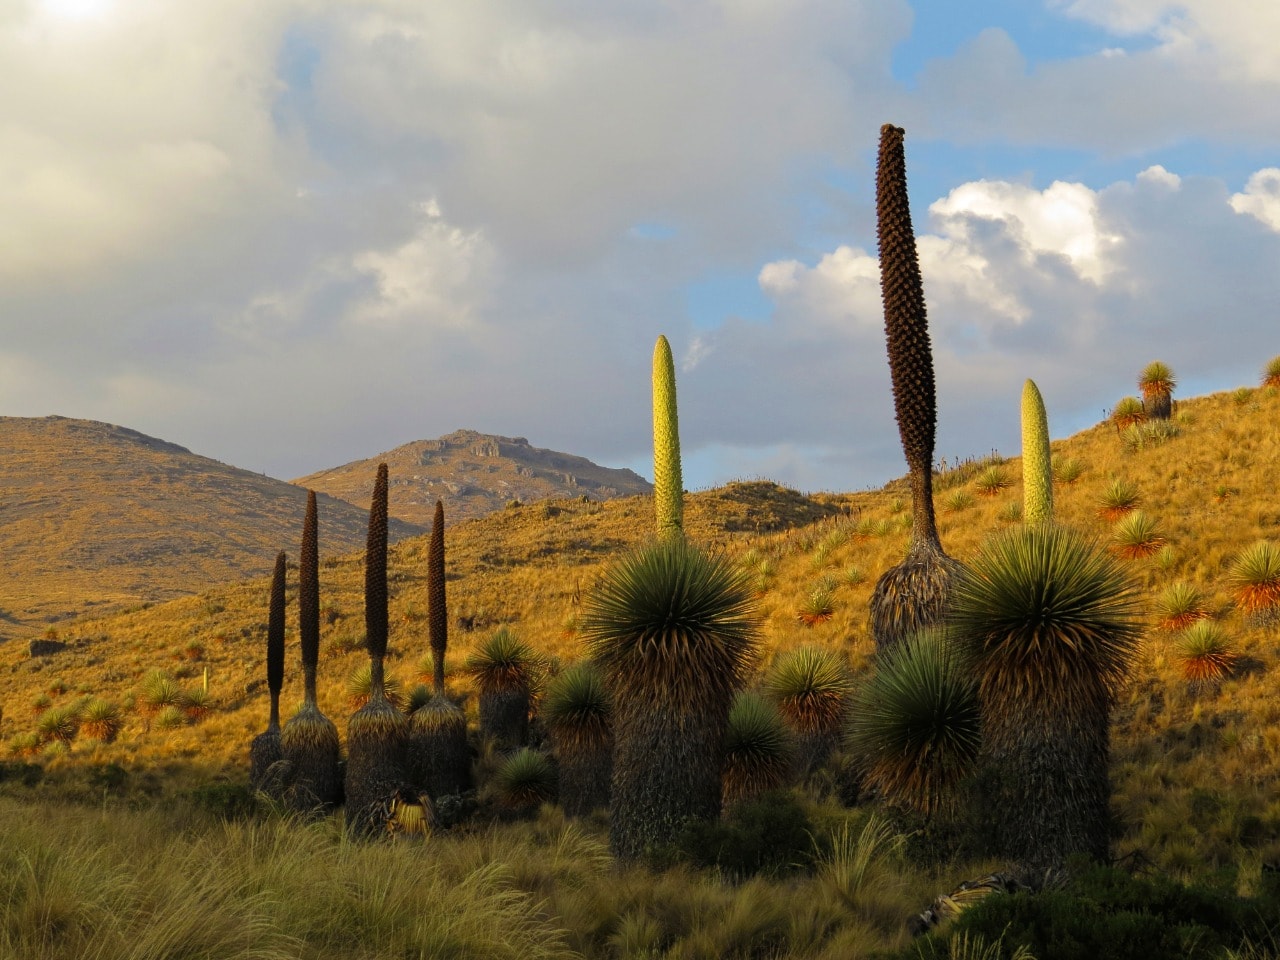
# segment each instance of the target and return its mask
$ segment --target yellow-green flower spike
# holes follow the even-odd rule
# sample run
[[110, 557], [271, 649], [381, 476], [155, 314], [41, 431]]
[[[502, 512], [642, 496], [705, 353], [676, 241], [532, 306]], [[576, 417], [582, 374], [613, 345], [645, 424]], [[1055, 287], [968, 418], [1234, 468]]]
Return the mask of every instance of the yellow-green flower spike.
[[1021, 405], [1021, 415], [1023, 448], [1022, 455], [1024, 498], [1023, 520], [1026, 525], [1048, 524], [1053, 521], [1052, 474], [1047, 416], [1042, 397], [1035, 383], [1029, 379], [1024, 384]]
[[657, 529], [660, 536], [682, 531], [683, 490], [679, 444], [674, 362], [670, 346], [665, 336], [660, 335], [656, 342], [653, 359], [654, 489]]

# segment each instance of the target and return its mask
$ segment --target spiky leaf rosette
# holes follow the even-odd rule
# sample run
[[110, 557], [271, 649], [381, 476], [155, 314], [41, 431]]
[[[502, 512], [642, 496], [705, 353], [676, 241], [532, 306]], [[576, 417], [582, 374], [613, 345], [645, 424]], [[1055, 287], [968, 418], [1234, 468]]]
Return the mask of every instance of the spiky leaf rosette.
[[1280, 619], [1280, 548], [1270, 541], [1260, 541], [1242, 551], [1230, 565], [1229, 579], [1233, 587], [1237, 604], [1244, 613], [1247, 621], [1254, 625], [1268, 624]]
[[494, 741], [500, 749], [509, 749], [522, 745], [527, 741], [529, 707], [537, 669], [537, 660], [532, 648], [503, 626], [478, 646], [467, 659], [464, 667], [473, 677], [479, 692], [478, 705], [480, 733]]
[[297, 713], [286, 722], [281, 733], [281, 747], [285, 763], [283, 793], [285, 802], [292, 810], [302, 813], [322, 811], [339, 803], [342, 797], [342, 777], [340, 765], [340, 740], [336, 725], [321, 713], [314, 701], [305, 701]]
[[765, 792], [783, 787], [793, 776], [793, 743], [782, 715], [774, 704], [755, 693], [743, 691], [738, 694], [729, 712], [723, 745], [722, 801], [725, 808], [754, 798]]
[[551, 733], [560, 767], [560, 795], [562, 807], [570, 816], [581, 816], [608, 805], [613, 761], [612, 703], [598, 670], [591, 663], [578, 663], [561, 672], [548, 686], [540, 714]]
[[554, 800], [556, 795], [556, 770], [547, 757], [540, 753], [524, 748], [507, 757], [495, 773], [492, 782], [494, 791], [500, 803], [510, 810], [526, 810]]
[[1024, 523], [1032, 525], [1053, 522], [1053, 482], [1047, 416], [1042, 396], [1035, 382], [1028, 378], [1024, 385], [1021, 405], [1023, 486], [1024, 490]]
[[1181, 663], [1184, 677], [1196, 692], [1213, 689], [1229, 676], [1235, 663], [1236, 658], [1225, 630], [1219, 624], [1206, 620], [1199, 620], [1184, 631], [1177, 643], [1177, 656]]
[[466, 716], [459, 706], [445, 696], [434, 696], [409, 717], [408, 743], [409, 772], [412, 782], [434, 799], [441, 796], [459, 794], [472, 787], [470, 748], [467, 739]]
[[677, 533], [682, 529], [683, 509], [683, 488], [679, 441], [674, 363], [670, 346], [665, 336], [659, 336], [655, 345], [653, 364], [654, 495], [657, 529], [660, 536]]
[[381, 687], [382, 662], [385, 657], [388, 639], [387, 544], [388, 540], [388, 478], [387, 465], [383, 463], [378, 466], [370, 511], [366, 550], [365, 579], [365, 601], [366, 643], [371, 659], [376, 664], [374, 682], [376, 686]]
[[445, 573], [444, 513], [442, 501], [437, 499], [427, 551], [427, 597], [429, 642], [433, 659], [433, 692], [436, 697], [444, 696], [444, 660], [448, 636]]
[[1262, 385], [1265, 388], [1280, 388], [1280, 356], [1275, 356], [1265, 366], [1263, 370]]
[[993, 777], [984, 809], [992, 821], [985, 827], [998, 855], [1010, 856], [1032, 871], [1061, 868], [1072, 853], [1104, 858], [1107, 851], [1109, 787], [1109, 715], [1116, 693], [1128, 676], [1142, 630], [1138, 589], [1117, 560], [1073, 531], [1054, 526], [1016, 528], [990, 538], [964, 571], [954, 589], [950, 622], [959, 654], [978, 680], [986, 755], [984, 776]]
[[896, 417], [912, 484], [913, 502], [913, 540], [927, 540], [939, 546], [932, 503], [931, 474], [936, 422], [935, 383], [924, 296], [908, 197], [902, 128], [886, 123], [881, 129], [876, 185], [877, 225], [885, 328]]
[[581, 632], [612, 696], [615, 713], [615, 745], [610, 846], [619, 857], [637, 857], [654, 845], [671, 841], [688, 819], [714, 819], [720, 808], [719, 750], [732, 698], [754, 660], [757, 623], [750, 584], [742, 570], [721, 556], [708, 556], [681, 538], [665, 538], [638, 548], [611, 567], [586, 600]]
[[868, 784], [889, 800], [929, 815], [954, 805], [960, 782], [975, 769], [981, 743], [981, 723], [976, 685], [951, 653], [943, 630], [935, 628], [907, 638], [877, 662], [874, 676], [858, 691], [847, 739]]
[[1176, 379], [1170, 367], [1161, 361], [1150, 362], [1141, 372], [1138, 379], [1138, 386], [1142, 394], [1145, 408], [1151, 419], [1170, 419], [1172, 407], [1171, 394], [1176, 385]]
[[318, 520], [316, 494], [309, 489], [299, 557], [299, 629], [301, 659], [304, 673], [304, 693], [305, 701], [312, 704], [316, 703], [316, 673], [319, 653], [320, 635], [318, 552]]
[[806, 776], [825, 763], [838, 741], [846, 716], [852, 685], [844, 665], [832, 650], [810, 646], [802, 646], [780, 657], [773, 666], [765, 680], [765, 691], [797, 738], [797, 758], [800, 775]]

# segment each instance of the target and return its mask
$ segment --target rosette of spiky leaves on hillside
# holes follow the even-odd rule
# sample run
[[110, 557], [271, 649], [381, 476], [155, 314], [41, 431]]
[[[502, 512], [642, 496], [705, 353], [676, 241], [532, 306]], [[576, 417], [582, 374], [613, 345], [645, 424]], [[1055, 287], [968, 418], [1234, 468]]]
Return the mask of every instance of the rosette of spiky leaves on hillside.
[[538, 667], [537, 659], [531, 647], [507, 627], [501, 627], [476, 647], [466, 661], [465, 670], [473, 676], [478, 692], [479, 727], [481, 735], [492, 740], [499, 750], [511, 750], [527, 744], [529, 710]]
[[505, 757], [490, 781], [490, 789], [500, 805], [510, 811], [529, 813], [542, 804], [555, 801], [557, 784], [555, 768], [545, 755], [525, 747]]
[[814, 646], [802, 646], [778, 657], [765, 679], [765, 693], [773, 702], [795, 736], [797, 774], [806, 779], [824, 765], [839, 742], [847, 716], [851, 693], [850, 677], [840, 657], [831, 650]]
[[1181, 664], [1183, 674], [1193, 693], [1199, 694], [1216, 691], [1223, 681], [1230, 676], [1237, 659], [1225, 629], [1219, 624], [1210, 620], [1200, 620], [1190, 625], [1176, 641], [1176, 655]]
[[1053, 481], [1047, 415], [1041, 393], [1033, 380], [1027, 379], [1024, 384], [1021, 406], [1022, 442], [1022, 460], [1024, 499], [1023, 521], [1031, 525], [1053, 522]]
[[1141, 371], [1137, 383], [1142, 395], [1144, 408], [1150, 419], [1169, 420], [1172, 412], [1172, 393], [1176, 385], [1176, 379], [1171, 368], [1162, 361], [1157, 360], [1150, 363]]
[[1167, 586], [1156, 599], [1155, 610], [1158, 617], [1158, 626], [1165, 631], [1181, 631], [1198, 621], [1209, 618], [1211, 614], [1206, 605], [1205, 599], [1199, 588], [1183, 581], [1177, 581]]
[[653, 360], [654, 497], [657, 529], [659, 536], [679, 535], [682, 531], [683, 511], [683, 487], [679, 440], [674, 363], [670, 346], [665, 336], [660, 335], [655, 345]]
[[929, 816], [955, 808], [962, 783], [975, 769], [981, 745], [981, 722], [976, 685], [951, 650], [943, 627], [934, 627], [909, 637], [884, 656], [877, 657], [874, 675], [857, 692], [848, 733], [848, 747], [864, 777], [864, 783], [890, 802]]
[[956, 583], [949, 623], [958, 654], [978, 683], [984, 741], [982, 829], [995, 855], [1009, 857], [1033, 873], [1062, 868], [1071, 855], [1081, 854], [1100, 860], [1107, 856], [1109, 791], [1109, 717], [1118, 691], [1129, 675], [1142, 629], [1137, 588], [1120, 563], [1106, 551], [1065, 527], [1047, 526], [1013, 528], [989, 539]]
[[1263, 388], [1280, 389], [1280, 356], [1273, 357], [1264, 367], [1261, 384]]
[[279, 716], [279, 698], [283, 683], [285, 631], [286, 554], [282, 551], [277, 555], [271, 585], [266, 643], [266, 669], [270, 703], [267, 729], [253, 739], [250, 750], [251, 770], [251, 784], [253, 788], [271, 794], [278, 794], [281, 788], [280, 777], [283, 757]]
[[447, 650], [448, 620], [445, 580], [445, 548], [443, 503], [437, 500], [427, 552], [427, 579], [428, 633], [433, 665], [433, 685], [430, 699], [411, 713], [409, 725], [409, 772], [414, 783], [433, 798], [461, 793], [471, 787], [471, 762], [465, 715], [461, 708], [446, 696], [444, 682], [444, 658]]
[[586, 815], [595, 809], [608, 806], [613, 765], [613, 707], [599, 670], [588, 661], [566, 668], [549, 683], [540, 713], [550, 732], [559, 764], [561, 805], [566, 813], [572, 816]]
[[1252, 626], [1268, 625], [1280, 621], [1280, 547], [1269, 541], [1260, 541], [1242, 551], [1231, 564], [1229, 578], [1234, 591], [1236, 603], [1243, 613], [1247, 623]]
[[384, 661], [388, 640], [387, 543], [388, 530], [387, 513], [388, 479], [386, 463], [379, 465], [371, 505], [365, 565], [365, 602], [366, 642], [370, 657], [370, 699], [348, 722], [347, 748], [348, 756], [345, 779], [346, 823], [355, 836], [372, 837], [385, 829], [385, 806], [406, 784], [405, 757], [407, 719], [386, 697], [384, 685]]
[[1130, 427], [1142, 424], [1147, 421], [1147, 413], [1140, 399], [1127, 395], [1117, 402], [1110, 415], [1110, 419], [1115, 425], [1118, 432], [1122, 432]]
[[342, 786], [339, 733], [335, 724], [319, 710], [317, 699], [317, 670], [320, 640], [319, 562], [318, 553], [318, 517], [315, 491], [308, 491], [299, 558], [299, 645], [304, 678], [304, 699], [300, 708], [285, 724], [281, 734], [282, 751], [286, 761], [284, 800], [295, 811], [305, 813], [331, 807], [341, 800]]
[[611, 849], [622, 858], [636, 858], [653, 846], [670, 842], [686, 821], [715, 819], [721, 806], [720, 751], [730, 706], [754, 660], [758, 625], [750, 584], [740, 567], [720, 555], [707, 555], [681, 537], [667, 537], [638, 548], [608, 570], [585, 600], [581, 632], [613, 698], [615, 747], [610, 830]]
[[896, 418], [909, 473], [912, 495], [913, 523], [907, 559], [880, 576], [871, 598], [871, 632], [879, 650], [889, 647], [907, 635], [939, 620], [945, 612], [950, 585], [959, 565], [944, 553], [937, 531], [932, 494], [932, 467], [936, 422], [935, 383], [924, 296], [909, 206], [902, 129], [887, 123], [881, 129], [876, 188], [877, 228], [886, 337]]
[[739, 691], [729, 712], [723, 746], [722, 805], [725, 810], [737, 804], [754, 799], [767, 792], [786, 786], [794, 775], [794, 745], [786, 723], [776, 706], [755, 691]]

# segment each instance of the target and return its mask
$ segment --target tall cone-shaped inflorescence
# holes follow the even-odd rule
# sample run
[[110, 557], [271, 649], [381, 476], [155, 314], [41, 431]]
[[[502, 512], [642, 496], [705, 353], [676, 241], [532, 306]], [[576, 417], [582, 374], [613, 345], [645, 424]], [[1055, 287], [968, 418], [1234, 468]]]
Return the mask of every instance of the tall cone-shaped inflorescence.
[[408, 760], [410, 777], [415, 786], [434, 798], [463, 792], [471, 786], [470, 758], [465, 713], [444, 694], [444, 659], [447, 647], [447, 610], [445, 582], [444, 513], [442, 501], [437, 500], [427, 552], [427, 592], [429, 641], [433, 660], [433, 694], [430, 700], [411, 714], [408, 735]]
[[721, 807], [720, 753], [731, 704], [754, 660], [758, 622], [752, 602], [753, 592], [741, 569], [721, 556], [708, 556], [680, 536], [660, 538], [625, 556], [605, 574], [585, 602], [581, 630], [612, 700], [615, 744], [610, 825], [611, 849], [620, 857], [635, 858], [654, 846], [670, 843], [687, 821], [715, 819]]
[[407, 720], [386, 698], [383, 668], [388, 640], [387, 545], [388, 526], [387, 513], [388, 480], [386, 463], [379, 465], [371, 506], [366, 554], [365, 615], [371, 679], [369, 701], [350, 718], [348, 728], [348, 759], [345, 784], [346, 821], [349, 829], [356, 836], [373, 836], [386, 827], [382, 812], [386, 804], [406, 783], [405, 756]]
[[318, 552], [318, 522], [315, 492], [309, 490], [299, 560], [299, 627], [301, 658], [304, 676], [304, 702], [295, 715], [285, 724], [281, 737], [284, 756], [287, 761], [285, 799], [290, 807], [299, 812], [322, 810], [339, 802], [341, 798], [340, 745], [336, 725], [320, 712], [317, 702], [316, 681], [320, 638]]
[[959, 565], [943, 552], [936, 528], [931, 482], [936, 422], [935, 382], [922, 283], [908, 201], [902, 128], [886, 123], [881, 129], [876, 188], [878, 236], [886, 336], [896, 417], [909, 472], [913, 504], [913, 527], [907, 560], [880, 576], [871, 598], [871, 630], [878, 648], [885, 648], [940, 619], [945, 611], [951, 580]]
[[251, 746], [251, 782], [254, 788], [276, 794], [280, 789], [278, 764], [283, 759], [279, 718], [279, 698], [283, 683], [284, 658], [286, 553], [280, 552], [276, 559], [270, 595], [266, 655], [267, 679], [270, 698], [270, 712], [267, 730], [253, 739]]
[[1034, 382], [1029, 379], [1024, 384], [1021, 405], [1022, 444], [1022, 460], [1024, 499], [1023, 521], [1029, 526], [1053, 522], [1052, 472], [1047, 415], [1041, 394]]
[[679, 442], [674, 363], [670, 346], [665, 336], [660, 335], [656, 342], [653, 359], [654, 487], [655, 507], [658, 535], [663, 536], [677, 534], [682, 530], [683, 514], [683, 488]]

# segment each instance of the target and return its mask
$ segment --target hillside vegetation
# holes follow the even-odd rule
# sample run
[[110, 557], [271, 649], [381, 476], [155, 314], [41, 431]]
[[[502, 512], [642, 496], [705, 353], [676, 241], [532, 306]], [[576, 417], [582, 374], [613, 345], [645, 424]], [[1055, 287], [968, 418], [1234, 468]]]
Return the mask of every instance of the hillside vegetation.
[[[1280, 864], [1280, 633], [1275, 619], [1243, 612], [1231, 574], [1236, 559], [1258, 541], [1280, 540], [1280, 505], [1273, 488], [1280, 457], [1280, 391], [1244, 389], [1182, 402], [1167, 429], [1126, 431], [1109, 421], [1053, 444], [1055, 516], [1121, 554], [1149, 600], [1139, 664], [1119, 703], [1113, 732], [1114, 854], [1177, 879], [1211, 879], [1247, 896], [1265, 886], [1264, 864]], [[246, 781], [248, 742], [267, 722], [263, 660], [268, 584], [264, 578], [212, 587], [195, 596], [61, 627], [70, 648], [50, 658], [29, 657], [24, 643], [0, 644], [4, 737], [18, 766], [6, 790], [22, 796], [164, 793]], [[916, 868], [836, 920], [830, 871], [789, 892], [754, 881], [731, 898], [705, 876], [623, 873], [616, 888], [590, 903], [572, 891], [598, 886], [603, 854], [596, 825], [569, 828], [545, 814], [533, 832], [498, 832], [452, 842], [450, 864], [431, 882], [458, 883], [488, 850], [509, 869], [524, 923], [543, 924], [554, 948], [601, 956], [854, 956], [903, 943], [903, 911], [963, 877]], [[869, 672], [868, 599], [877, 575], [902, 557], [910, 528], [909, 491], [902, 480], [862, 493], [804, 496], [766, 482], [738, 483], [686, 497], [684, 530], [691, 539], [727, 553], [753, 576], [765, 625], [761, 673], [780, 655], [808, 643], [834, 650], [858, 678]], [[576, 627], [582, 598], [610, 561], [651, 534], [653, 507], [647, 496], [600, 502], [586, 498], [549, 500], [449, 526], [446, 540], [451, 628], [447, 683], [455, 695], [473, 692], [461, 665], [480, 640], [506, 626], [535, 648], [548, 675], [582, 656]], [[939, 533], [947, 552], [963, 563], [990, 533], [1019, 520], [1022, 494], [1018, 459], [993, 457], [961, 464], [934, 477]], [[346, 681], [368, 659], [362, 648], [362, 557], [322, 549], [320, 700], [341, 729], [352, 710]], [[386, 674], [404, 691], [429, 680], [424, 573], [426, 538], [414, 537], [392, 547], [390, 561], [392, 634]], [[1222, 629], [1223, 680], [1189, 671], [1183, 634], [1166, 617], [1174, 584], [1193, 588], [1208, 619]], [[111, 743], [80, 733], [61, 739], [37, 733], [48, 710], [92, 697], [119, 705], [122, 727]], [[176, 711], [163, 726], [148, 699], [148, 674], [163, 669], [195, 696], [196, 708]], [[289, 583], [290, 636], [284, 707], [287, 716], [302, 696], [296, 649], [296, 569]], [[704, 904], [706, 924], [739, 922], [748, 946], [727, 949], [731, 931], [696, 941], [697, 920], [680, 913], [679, 902]], [[776, 918], [765, 904], [794, 895], [811, 913]], [[752, 953], [759, 942], [792, 943], [788, 953]], [[279, 542], [295, 561], [301, 508], [293, 532]], [[625, 942], [671, 947], [670, 954], [621, 949]], [[235, 835], [238, 846], [284, 841]], [[774, 925], [761, 934], [748, 919]], [[811, 936], [811, 950], [793, 946]]]

